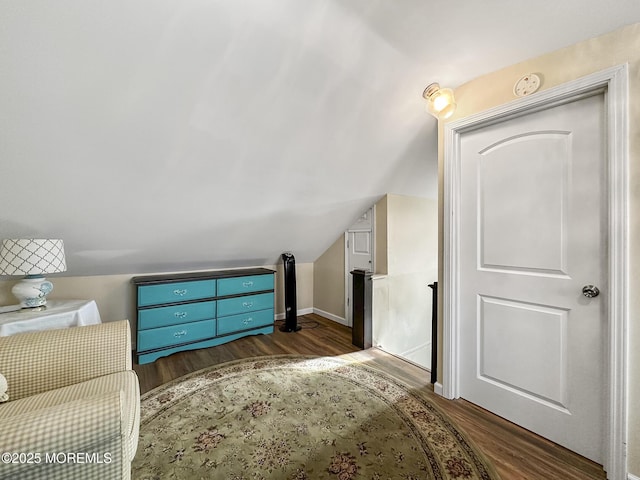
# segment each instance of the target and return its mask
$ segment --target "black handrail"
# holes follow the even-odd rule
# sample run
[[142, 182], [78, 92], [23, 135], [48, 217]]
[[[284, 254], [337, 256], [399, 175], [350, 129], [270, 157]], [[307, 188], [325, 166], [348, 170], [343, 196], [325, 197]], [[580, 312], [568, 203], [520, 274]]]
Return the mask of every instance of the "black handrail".
[[432, 284], [427, 285], [432, 289], [432, 330], [431, 353], [431, 383], [434, 384], [437, 382], [437, 343], [438, 339], [437, 334], [437, 297], [438, 283], [437, 281]]

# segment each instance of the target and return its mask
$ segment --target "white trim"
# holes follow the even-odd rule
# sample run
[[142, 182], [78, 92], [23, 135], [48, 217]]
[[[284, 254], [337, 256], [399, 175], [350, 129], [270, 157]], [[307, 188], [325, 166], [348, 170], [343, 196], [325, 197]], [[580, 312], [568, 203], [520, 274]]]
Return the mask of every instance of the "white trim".
[[372, 207], [372, 215], [371, 236], [372, 234], [371, 241], [372, 254], [371, 261], [371, 269], [372, 273], [376, 272], [376, 246], [377, 248], [376, 239], [376, 222], [377, 214], [376, 203]]
[[422, 370], [426, 373], [430, 373], [430, 369], [425, 367], [424, 365], [421, 365], [407, 358], [400, 354], [398, 354], [385, 350], [382, 346], [378, 345], [377, 345], [372, 348], [375, 348], [385, 353], [401, 360], [418, 368]]
[[630, 480], [640, 480], [640, 477], [638, 477], [632, 474], [628, 474], [628, 475], [627, 479]]
[[[431, 344], [430, 340], [429, 342], [425, 342], [410, 349], [402, 353], [398, 354], [399, 356], [404, 357], [413, 353], [414, 353], [419, 350], [426, 348], [430, 349], [431, 345]], [[424, 366], [421, 368], [425, 368]]]
[[314, 307], [313, 309], [313, 313], [321, 316], [328, 319], [346, 326], [348, 326], [346, 319], [333, 314]]
[[[309, 307], [310, 308], [298, 309], [297, 312], [297, 316], [300, 316], [313, 313], [313, 308]], [[286, 318], [286, 314], [283, 312], [284, 313], [279, 313], [274, 315], [274, 320], [282, 320]]]
[[440, 382], [436, 382], [434, 385], [434, 393], [438, 395], [443, 396], [443, 386]]
[[629, 264], [628, 249], [628, 177], [629, 152], [628, 113], [628, 73], [627, 64], [612, 72], [608, 84], [607, 94], [609, 149], [609, 183], [608, 187], [609, 217], [608, 239], [609, 245], [609, 289], [608, 316], [610, 324], [608, 340], [608, 380], [606, 416], [608, 431], [605, 437], [605, 459], [604, 466], [611, 480], [627, 478], [627, 400], [628, 304], [628, 268]]
[[[388, 319], [389, 312], [388, 303], [381, 308], [379, 308], [378, 292], [379, 288], [378, 283], [382, 280], [387, 278], [387, 274], [374, 274], [371, 276], [372, 284], [372, 313], [371, 311], [372, 319], [372, 338], [373, 346], [375, 347], [379, 346], [378, 331], [378, 322], [381, 318]], [[386, 281], [382, 288], [387, 290]], [[388, 297], [388, 291], [386, 293]]]
[[344, 318], [347, 326], [350, 326], [351, 318], [351, 308], [348, 303], [349, 297], [349, 280], [348, 257], [349, 253], [348, 248], [348, 240], [349, 236], [348, 231], [344, 231], [344, 267], [345, 271], [344, 276]]
[[607, 109], [608, 167], [608, 233], [609, 243], [608, 262], [610, 298], [608, 309], [607, 356], [606, 374], [605, 437], [604, 466], [610, 480], [626, 480], [627, 402], [628, 255], [628, 141], [628, 66], [624, 64], [573, 81], [447, 124], [444, 133], [444, 199], [443, 286], [442, 290], [443, 308], [443, 375], [442, 396], [450, 399], [459, 397], [459, 327], [459, 221], [458, 217], [460, 198], [460, 134], [513, 117], [545, 109], [571, 101], [598, 90], [604, 90]]

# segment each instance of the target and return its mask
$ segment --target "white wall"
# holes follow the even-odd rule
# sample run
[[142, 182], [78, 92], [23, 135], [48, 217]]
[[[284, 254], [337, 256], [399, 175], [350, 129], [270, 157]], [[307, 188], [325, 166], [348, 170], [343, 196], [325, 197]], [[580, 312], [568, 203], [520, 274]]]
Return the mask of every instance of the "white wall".
[[[423, 162], [424, 151], [436, 151], [436, 120], [425, 116], [421, 95], [423, 62], [400, 51], [378, 32], [374, 19], [395, 15], [416, 21], [425, 7], [417, 0], [403, 4], [403, 13], [378, 6], [361, 16], [342, 2], [164, 0], [113, 1], [77, 0], [0, 1], [0, 178], [0, 238], [64, 238], [68, 264], [76, 275], [113, 275], [201, 268], [220, 269], [277, 263], [281, 252], [291, 250], [300, 263], [313, 262], [354, 219], [389, 189], [410, 194], [420, 189], [423, 176], [436, 176], [437, 164]], [[410, 45], [406, 28], [391, 22], [391, 31]], [[421, 39], [428, 32], [414, 24], [411, 34]]]
[[373, 281], [373, 344], [388, 352], [406, 359], [425, 368], [431, 368], [431, 329], [432, 295], [428, 285], [437, 279], [437, 201], [429, 199], [396, 195], [388, 195], [386, 199], [387, 255], [386, 275], [375, 275]]

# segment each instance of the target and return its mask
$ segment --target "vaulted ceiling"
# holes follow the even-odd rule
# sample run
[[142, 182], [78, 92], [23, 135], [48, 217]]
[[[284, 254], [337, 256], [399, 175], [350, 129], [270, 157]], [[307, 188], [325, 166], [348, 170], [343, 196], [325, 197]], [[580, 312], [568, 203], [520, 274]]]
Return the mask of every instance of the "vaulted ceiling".
[[0, 0], [0, 237], [44, 237], [65, 239], [70, 275], [144, 272], [273, 264], [283, 251], [292, 251], [299, 262], [312, 262], [364, 211], [386, 192], [435, 198], [437, 186], [437, 122], [426, 114], [420, 93], [433, 80], [452, 88], [480, 75], [640, 20], [640, 1], [565, 0], [556, 2], [502, 0], [437, 2], [433, 0], [37, 0], [22, 1]]

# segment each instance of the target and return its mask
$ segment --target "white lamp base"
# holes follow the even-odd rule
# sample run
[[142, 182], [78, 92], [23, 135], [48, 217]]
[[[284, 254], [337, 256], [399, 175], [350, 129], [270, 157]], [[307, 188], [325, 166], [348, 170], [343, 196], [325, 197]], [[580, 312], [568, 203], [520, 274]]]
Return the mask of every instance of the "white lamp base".
[[28, 276], [13, 286], [12, 293], [19, 299], [21, 308], [28, 308], [41, 307], [46, 305], [46, 297], [53, 289], [53, 284], [40, 275], [39, 274], [38, 276]]

